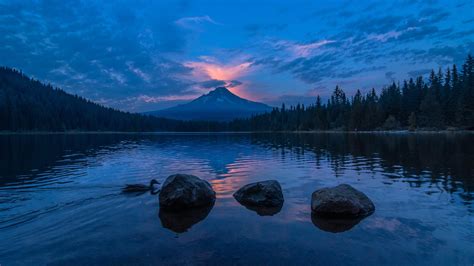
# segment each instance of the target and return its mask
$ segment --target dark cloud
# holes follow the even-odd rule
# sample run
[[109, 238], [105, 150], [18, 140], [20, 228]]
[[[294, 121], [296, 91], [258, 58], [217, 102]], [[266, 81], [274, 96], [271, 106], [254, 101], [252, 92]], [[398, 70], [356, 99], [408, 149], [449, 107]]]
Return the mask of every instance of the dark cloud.
[[401, 21], [405, 21], [403, 16], [389, 15], [382, 17], [373, 17], [371, 18], [363, 17], [354, 22], [347, 25], [348, 27], [359, 31], [367, 34], [372, 33], [385, 33], [389, 31], [394, 29]]
[[470, 30], [454, 32], [446, 35], [444, 38], [447, 39], [457, 39], [464, 38], [464, 39], [473, 38], [470, 36], [474, 34], [474, 29], [470, 29]]
[[474, 18], [470, 19], [468, 19], [461, 22], [464, 24], [473, 23], [474, 22]]
[[[126, 1], [110, 2], [78, 1], [0, 1], [0, 63], [21, 69], [35, 77], [62, 87], [68, 91], [121, 108], [130, 109], [142, 98], [157, 104], [162, 99], [185, 99], [177, 96], [196, 94], [195, 89], [241, 85], [240, 81], [197, 79], [197, 75], [184, 61], [200, 61], [202, 56], [215, 59], [215, 66], [239, 64], [244, 61], [253, 63], [248, 72], [235, 78], [245, 80], [246, 84], [269, 82], [268, 87], [280, 87], [278, 93], [287, 93], [294, 79], [313, 86], [322, 84], [330, 88], [335, 83], [361, 87], [361, 79], [366, 78], [372, 82], [386, 83], [394, 77], [393, 67], [397, 69], [397, 77], [405, 73], [399, 66], [409, 65], [409, 69], [421, 69], [462, 62], [468, 52], [474, 52], [473, 36], [474, 30], [470, 1], [449, 4], [418, 0], [362, 2], [344, 1], [297, 4], [277, 0], [272, 8], [264, 9], [258, 4], [244, 16], [226, 12], [243, 7], [237, 0], [222, 4], [186, 0], [168, 1]], [[180, 25], [179, 21], [192, 21], [199, 18], [217, 22], [202, 31]], [[319, 47], [310, 45], [321, 41], [330, 41]], [[278, 75], [273, 79], [262, 75]]]
[[206, 88], [206, 89], [219, 87], [227, 85], [225, 81], [212, 79], [213, 80], [209, 80], [201, 82], [199, 84], [202, 88]]
[[457, 46], [440, 46], [431, 48], [426, 51], [424, 55], [427, 60], [430, 59], [436, 61], [441, 64], [448, 64], [452, 63], [461, 64], [465, 60], [466, 56], [474, 51], [474, 42], [466, 42], [465, 44]]
[[236, 87], [243, 84], [243, 83], [237, 80], [232, 80], [228, 82], [226, 86], [230, 88]]
[[469, 1], [461, 3], [460, 3], [455, 6], [458, 8], [460, 8], [465, 6], [469, 3], [471, 2]]
[[420, 63], [428, 63], [433, 62], [441, 66], [449, 64], [462, 64], [466, 58], [466, 55], [474, 52], [474, 42], [470, 41], [460, 45], [454, 46], [450, 46], [446, 45], [442, 46], [436, 46], [425, 50], [421, 49], [401, 50], [396, 53], [403, 55], [403, 59], [409, 60], [409, 62], [413, 64]]
[[385, 77], [388, 81], [392, 82], [390, 81], [394, 81], [394, 76], [396, 73], [392, 71], [389, 71], [385, 73]]
[[338, 15], [339, 16], [345, 18], [345, 19], [348, 18], [352, 17], [354, 14], [355, 13], [349, 10], [343, 10], [339, 12]]
[[377, 71], [386, 69], [386, 66], [374, 66], [372, 67], [368, 67], [356, 69], [354, 69], [346, 71], [338, 72], [332, 75], [331, 77], [340, 78], [347, 78], [352, 77], [365, 72]]
[[237, 80], [232, 80], [226, 81], [222, 80], [210, 79], [212, 80], [208, 80], [201, 82], [197, 83], [201, 88], [210, 89], [212, 88], [223, 87], [231, 88], [236, 87], [243, 84], [243, 83]]
[[410, 76], [408, 77], [415, 78], [421, 76], [423, 76], [430, 73], [432, 69], [420, 69], [411, 71], [410, 70], [407, 74]]
[[[307, 22], [313, 20], [317, 20], [320, 22], [325, 22], [330, 21], [330, 24], [334, 25], [338, 24], [337, 20], [341, 20], [337, 18], [339, 17], [348, 18], [353, 16], [355, 14], [354, 10], [353, 1], [342, 1], [340, 5], [330, 5], [326, 7], [322, 7], [325, 5], [316, 5], [316, 8], [312, 10], [309, 9], [307, 14], [300, 17], [300, 21]], [[373, 8], [374, 9], [373, 5], [369, 5]]]
[[[417, 1], [398, 2], [391, 4], [370, 5], [365, 8], [359, 5], [354, 8], [343, 9], [321, 8], [302, 21], [312, 21], [318, 18], [318, 23], [325, 24], [328, 30], [318, 28], [318, 32], [307, 34], [308, 39], [316, 41], [323, 39], [333, 40], [334, 42], [324, 46], [316, 54], [299, 58], [269, 55], [253, 58], [253, 65], [269, 67], [273, 73], [288, 73], [305, 83], [314, 85], [319, 84], [346, 84], [349, 88], [354, 87], [364, 88], [382, 86], [395, 79], [395, 71], [385, 71], [381, 73], [373, 73], [397, 67], [397, 78], [403, 78], [404, 70], [400, 71], [400, 65], [405, 65], [410, 69], [420, 63], [419, 70], [430, 64], [433, 68], [462, 61], [467, 53], [472, 50], [469, 37], [474, 33], [474, 28], [465, 27], [456, 24], [454, 17], [462, 18], [462, 14], [456, 13], [451, 7], [441, 6], [435, 2]], [[274, 50], [278, 53], [285, 53], [288, 47], [275, 45]], [[418, 76], [421, 72], [413, 71], [408, 74]], [[332, 24], [335, 17], [340, 22]], [[362, 83], [364, 79], [373, 80]], [[299, 41], [300, 44], [311, 43]]]
[[[339, 29], [334, 35], [327, 39], [336, 40], [331, 49], [327, 49], [315, 57], [302, 59], [297, 59], [286, 62], [275, 60], [271, 57], [259, 62], [264, 62], [281, 71], [289, 71], [305, 82], [310, 83], [320, 82], [324, 80], [337, 78], [346, 79], [356, 76], [364, 72], [379, 71], [387, 68], [383, 63], [394, 62], [407, 59], [413, 61], [426, 63], [433, 62], [444, 64], [458, 60], [458, 56], [464, 56], [469, 49], [457, 47], [458, 51], [446, 47], [442, 49], [434, 47], [445, 43], [442, 39], [458, 40], [470, 35], [471, 31], [459, 31], [459, 29], [441, 24], [451, 18], [451, 11], [443, 7], [438, 6], [436, 2], [428, 3], [421, 1], [414, 1], [419, 7], [402, 10], [411, 3], [393, 6], [389, 15], [381, 15], [368, 8], [359, 12], [360, 16], [354, 16], [354, 20], [349, 20], [347, 24]], [[378, 62], [379, 66], [346, 68], [351, 62], [372, 65]], [[315, 15], [325, 17], [334, 14], [335, 10], [326, 10]], [[393, 72], [389, 71], [387, 79], [393, 79]], [[325, 57], [332, 59], [325, 62], [321, 59]], [[400, 49], [399, 47], [417, 47], [413, 49], [407, 48]], [[426, 41], [424, 45], [415, 43]], [[427, 46], [424, 50], [418, 47]], [[338, 11], [339, 15], [345, 11]], [[334, 53], [334, 49], [339, 52]], [[344, 57], [344, 61], [339, 60]]]
[[168, 58], [167, 54], [182, 52], [186, 46], [186, 33], [173, 23], [176, 18], [170, 13], [156, 16], [153, 10], [157, 10], [157, 6], [132, 7], [122, 2], [111, 4], [104, 3], [98, 4], [86, 1], [73, 3], [60, 1], [54, 3], [43, 1], [24, 1], [3, 5], [0, 12], [7, 14], [0, 17], [0, 56], [2, 64], [18, 68], [35, 77], [52, 83], [74, 93], [96, 100], [105, 98], [110, 99], [109, 104], [114, 105], [113, 99], [119, 99], [143, 94], [156, 95], [177, 95], [189, 92], [193, 83], [183, 78], [192, 71], [180, 63]]

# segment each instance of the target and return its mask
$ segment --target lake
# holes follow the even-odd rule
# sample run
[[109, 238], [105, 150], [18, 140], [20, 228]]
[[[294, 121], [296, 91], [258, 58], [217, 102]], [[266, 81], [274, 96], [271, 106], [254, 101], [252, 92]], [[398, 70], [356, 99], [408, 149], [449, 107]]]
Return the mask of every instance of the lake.
[[[286, 265], [474, 265], [474, 134], [451, 133], [415, 134], [404, 133], [378, 134], [309, 133], [305, 134], [72, 134], [0, 135], [0, 265], [109, 265], [131, 264], [138, 265]], [[153, 177], [162, 183], [170, 175], [177, 173], [192, 174], [209, 181], [218, 195], [213, 208], [180, 217], [160, 213], [157, 196], [149, 194], [122, 194], [121, 189], [125, 183], [148, 183]], [[311, 216], [310, 201], [313, 190], [346, 183], [365, 193], [375, 204], [376, 212], [365, 219], [348, 223], [318, 219]], [[285, 201], [282, 209], [271, 215], [248, 209], [236, 202], [232, 194], [244, 184], [275, 178], [282, 185]]]

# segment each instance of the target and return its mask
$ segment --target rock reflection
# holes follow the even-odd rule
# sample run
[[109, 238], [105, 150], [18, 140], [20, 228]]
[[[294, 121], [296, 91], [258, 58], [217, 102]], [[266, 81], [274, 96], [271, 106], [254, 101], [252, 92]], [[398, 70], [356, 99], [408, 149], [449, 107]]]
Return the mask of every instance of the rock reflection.
[[194, 225], [200, 222], [206, 218], [214, 206], [214, 202], [211, 205], [203, 207], [186, 210], [178, 211], [172, 212], [174, 211], [167, 211], [160, 209], [159, 216], [161, 223], [163, 227], [177, 233], [182, 233], [186, 232]]
[[282, 204], [278, 206], [271, 207], [259, 206], [245, 205], [241, 204], [248, 209], [257, 213], [258, 215], [263, 216], [272, 216], [280, 212], [282, 208], [283, 204]]
[[356, 226], [359, 222], [365, 218], [366, 217], [360, 217], [352, 219], [343, 219], [327, 218], [319, 217], [315, 214], [311, 214], [311, 219], [313, 224], [318, 228], [324, 231], [334, 233], [339, 233], [351, 230], [354, 226]]

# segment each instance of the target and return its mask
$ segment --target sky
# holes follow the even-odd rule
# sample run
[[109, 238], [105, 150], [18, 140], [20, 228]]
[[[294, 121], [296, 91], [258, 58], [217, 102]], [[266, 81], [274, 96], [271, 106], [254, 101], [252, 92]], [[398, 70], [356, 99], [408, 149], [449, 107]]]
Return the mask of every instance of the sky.
[[375, 1], [257, 1], [236, 0], [220, 1], [189, 0], [129, 1], [78, 1], [0, 0], [0, 65], [16, 68], [35, 78], [104, 105], [132, 112], [141, 112], [162, 109], [189, 101], [219, 86], [225, 86], [239, 96], [277, 106], [284, 102], [288, 105], [299, 103], [308, 104], [313, 103], [317, 94], [326, 100], [338, 84], [350, 96], [358, 89], [365, 93], [373, 87], [379, 91], [392, 82], [427, 74], [432, 69], [462, 63], [467, 55], [474, 52], [474, 0], [448, 1], [425, 0]]

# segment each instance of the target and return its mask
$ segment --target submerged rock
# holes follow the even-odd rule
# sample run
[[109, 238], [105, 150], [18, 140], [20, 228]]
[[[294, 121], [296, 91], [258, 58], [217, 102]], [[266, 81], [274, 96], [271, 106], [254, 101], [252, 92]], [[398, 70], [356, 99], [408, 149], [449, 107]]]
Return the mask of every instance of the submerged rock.
[[313, 192], [312, 196], [311, 207], [313, 214], [319, 217], [334, 218], [352, 218], [368, 216], [374, 212], [375, 207], [372, 201], [363, 193], [346, 184], [342, 184], [335, 187], [329, 188], [324, 188]]
[[243, 205], [253, 207], [279, 207], [277, 213], [283, 204], [284, 200], [282, 190], [280, 185], [278, 181], [274, 180], [266, 180], [268, 181], [263, 181], [249, 184], [245, 185], [236, 192], [233, 195], [236, 200]]
[[187, 231], [194, 225], [200, 222], [206, 218], [210, 212], [213, 207], [214, 202], [207, 206], [188, 209], [177, 211], [168, 211], [161, 208], [159, 212], [159, 216], [162, 226], [174, 232], [179, 233], [183, 233]]
[[168, 177], [162, 186], [160, 195], [159, 196], [159, 200], [160, 208], [170, 211], [177, 211], [192, 208], [206, 206], [213, 204], [215, 200], [216, 194], [211, 185], [206, 181], [192, 175], [180, 174], [176, 174]]

